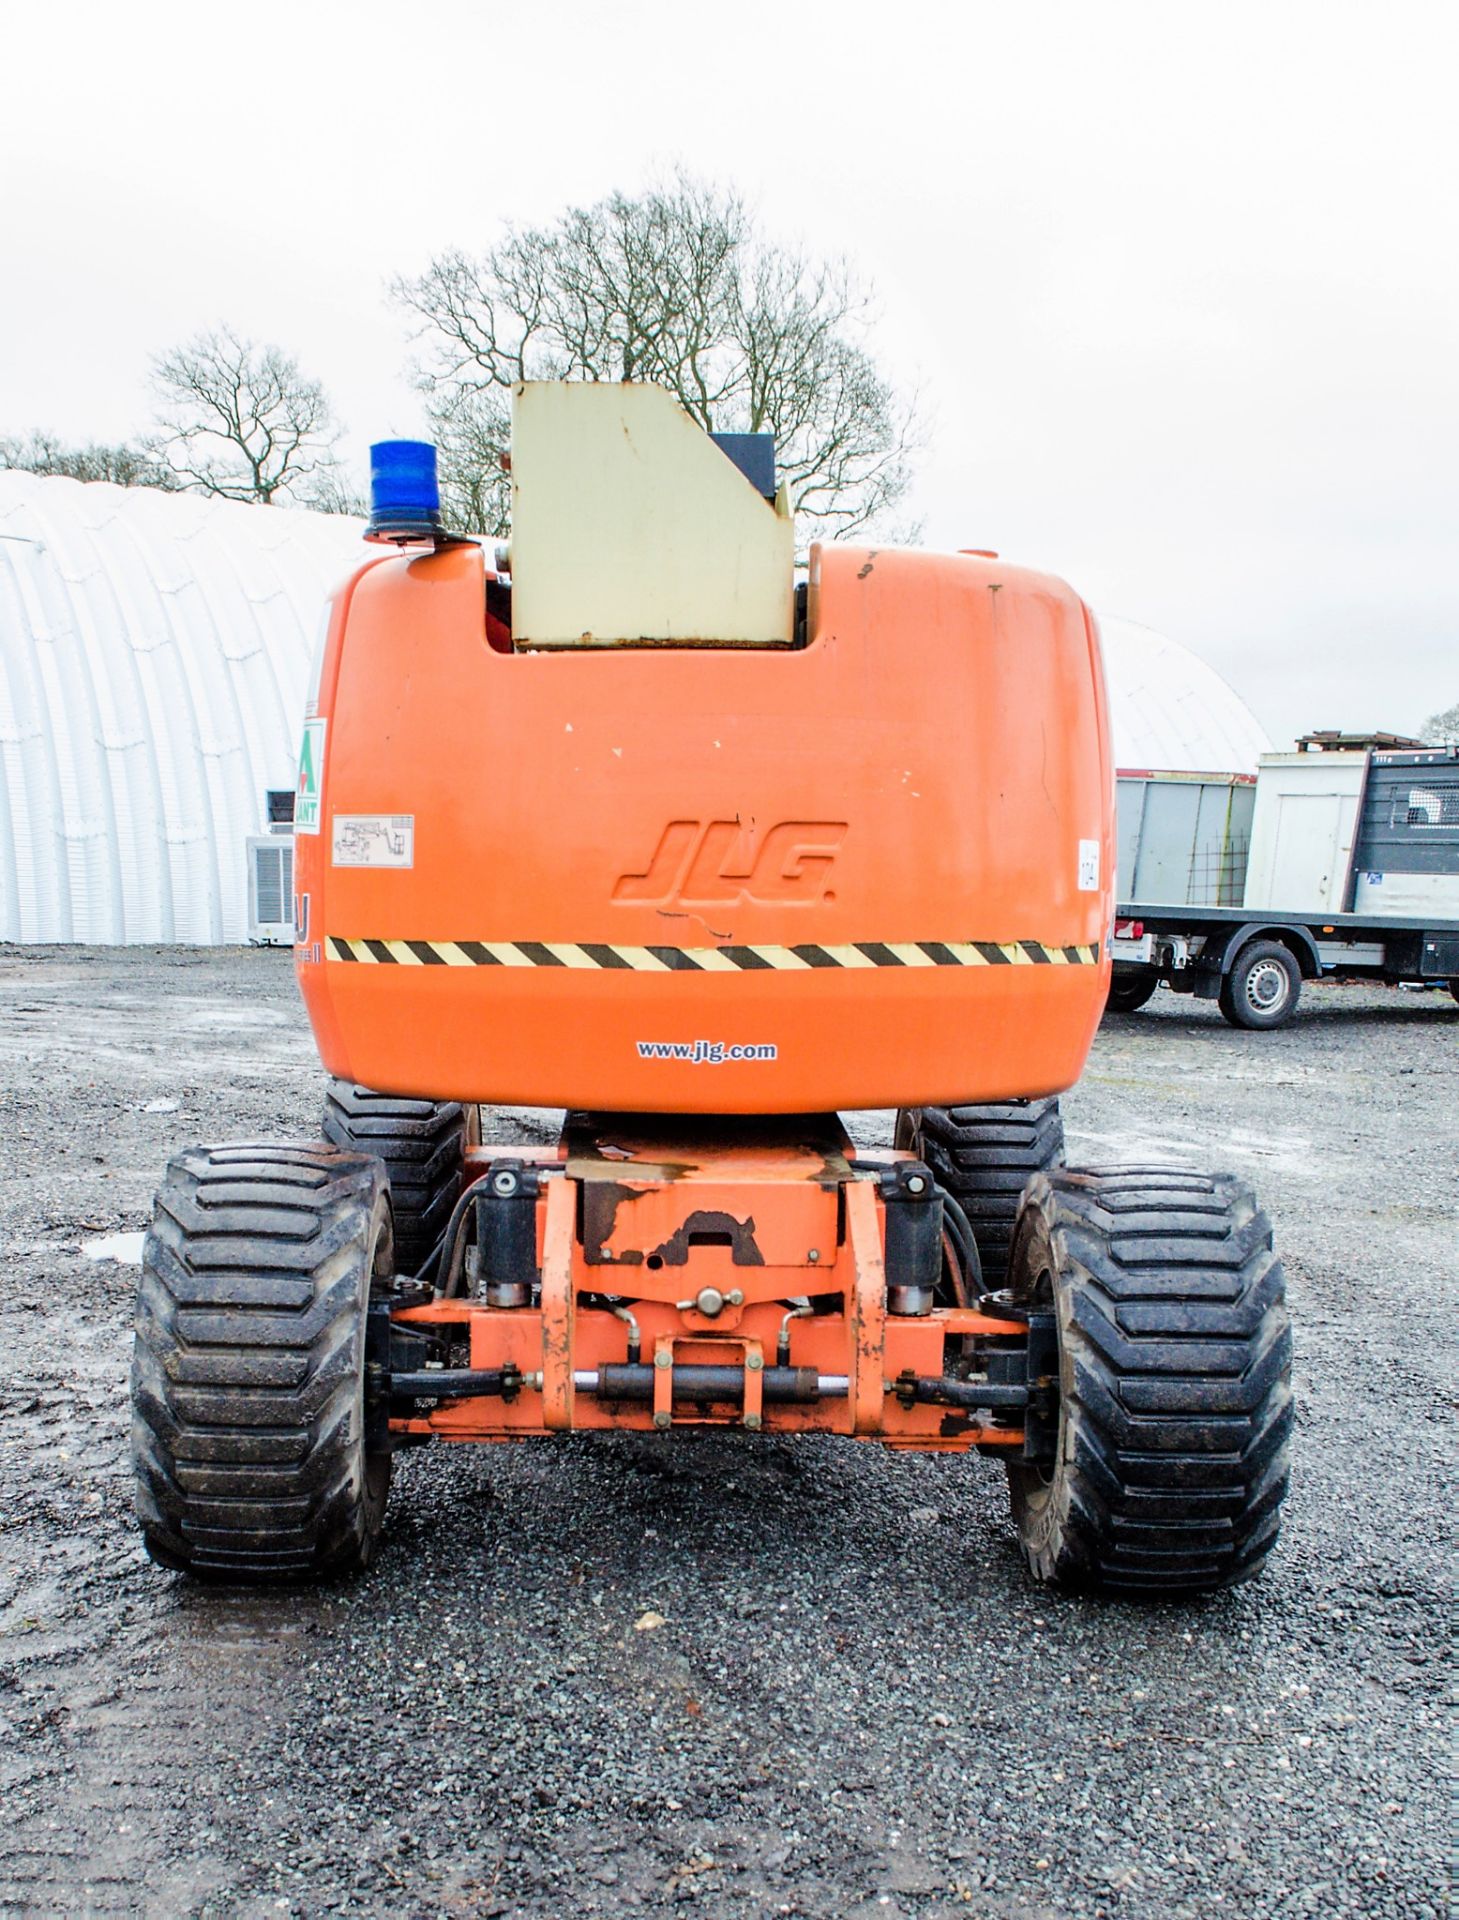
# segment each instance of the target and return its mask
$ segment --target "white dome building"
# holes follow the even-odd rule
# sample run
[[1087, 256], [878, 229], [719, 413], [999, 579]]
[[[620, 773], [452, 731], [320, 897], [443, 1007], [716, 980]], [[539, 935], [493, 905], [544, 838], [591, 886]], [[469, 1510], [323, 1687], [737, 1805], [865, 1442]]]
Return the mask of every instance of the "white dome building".
[[1253, 714], [1221, 677], [1186, 647], [1147, 628], [1122, 619], [1101, 615], [1099, 619], [1109, 692], [1116, 767], [1121, 774], [1164, 771], [1256, 775], [1259, 756], [1272, 750], [1269, 738]]
[[0, 941], [217, 944], [243, 942], [248, 934], [247, 838], [267, 831], [266, 793], [293, 787], [307, 678], [324, 598], [359, 554], [361, 522], [339, 517], [0, 470]]
[[[249, 838], [267, 833], [267, 795], [292, 788], [308, 674], [326, 597], [362, 556], [359, 520], [0, 470], [0, 942], [227, 944], [249, 938]], [[1118, 768], [1249, 775], [1268, 743], [1255, 719], [1222, 680], [1184, 647], [1122, 620], [1102, 620]]]

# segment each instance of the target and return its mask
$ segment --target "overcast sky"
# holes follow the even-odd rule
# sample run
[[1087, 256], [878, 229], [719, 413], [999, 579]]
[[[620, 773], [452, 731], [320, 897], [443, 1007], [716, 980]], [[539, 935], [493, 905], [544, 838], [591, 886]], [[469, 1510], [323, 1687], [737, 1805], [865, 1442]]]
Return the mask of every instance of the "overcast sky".
[[851, 257], [879, 296], [878, 352], [888, 371], [923, 394], [929, 434], [914, 501], [932, 545], [985, 547], [1063, 573], [1098, 607], [1157, 627], [1194, 647], [1240, 690], [1280, 745], [1310, 726], [1406, 730], [1459, 699], [1459, 8], [1452, 4], [951, 4], [585, 4], [236, 3], [8, 4], [0, 63], [0, 434], [42, 426], [68, 437], [122, 438], [145, 424], [147, 355], [219, 320], [287, 347], [326, 383], [360, 456], [370, 439], [419, 429], [404, 320], [385, 301], [387, 277], [617, 188], [633, 189], [678, 162], [748, 193], [769, 233]]

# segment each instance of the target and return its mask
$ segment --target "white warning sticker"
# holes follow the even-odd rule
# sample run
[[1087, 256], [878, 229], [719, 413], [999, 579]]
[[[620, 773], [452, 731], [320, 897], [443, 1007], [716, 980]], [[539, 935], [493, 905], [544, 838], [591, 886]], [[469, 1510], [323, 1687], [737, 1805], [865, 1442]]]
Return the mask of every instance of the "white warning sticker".
[[413, 868], [414, 820], [412, 815], [372, 815], [366, 816], [334, 815], [332, 823], [332, 864], [337, 867]]
[[1098, 892], [1100, 885], [1100, 842], [1093, 839], [1081, 839], [1078, 844], [1078, 876], [1077, 885], [1079, 891]]

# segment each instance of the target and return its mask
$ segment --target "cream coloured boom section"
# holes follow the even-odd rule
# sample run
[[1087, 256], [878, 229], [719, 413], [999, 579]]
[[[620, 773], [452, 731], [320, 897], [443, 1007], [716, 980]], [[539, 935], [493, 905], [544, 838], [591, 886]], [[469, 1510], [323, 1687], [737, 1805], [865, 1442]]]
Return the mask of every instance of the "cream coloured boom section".
[[513, 638], [527, 648], [650, 644], [786, 646], [793, 635], [793, 522], [783, 497], [770, 504], [667, 391], [652, 386], [615, 383], [539, 382], [514, 388], [512, 448], [513, 518], [512, 528]]

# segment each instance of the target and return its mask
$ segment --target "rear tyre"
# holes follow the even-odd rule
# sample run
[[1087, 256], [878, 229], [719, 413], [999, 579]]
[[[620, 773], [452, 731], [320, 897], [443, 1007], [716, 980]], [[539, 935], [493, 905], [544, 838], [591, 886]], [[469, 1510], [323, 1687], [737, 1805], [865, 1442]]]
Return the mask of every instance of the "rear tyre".
[[205, 1577], [247, 1583], [337, 1574], [367, 1565], [380, 1535], [390, 1476], [390, 1455], [367, 1452], [364, 1397], [366, 1323], [371, 1286], [387, 1283], [391, 1272], [391, 1216], [387, 1184], [379, 1160], [326, 1147], [244, 1146], [190, 1149], [170, 1162], [156, 1200], [137, 1293], [132, 1374], [132, 1447], [138, 1516], [149, 1555], [163, 1566]]
[[1159, 974], [1154, 968], [1114, 969], [1106, 1004], [1108, 1009], [1116, 1012], [1131, 1013], [1140, 1009], [1150, 1000], [1159, 984]]
[[1288, 1475], [1291, 1343], [1282, 1276], [1268, 1221], [1247, 1184], [1231, 1175], [1203, 1176], [1167, 1168], [1082, 1173], [1065, 1170], [1034, 1180], [1023, 1203], [1012, 1252], [1011, 1291], [1019, 1303], [1054, 1311], [1058, 1336], [1060, 1407], [1056, 1457], [1052, 1465], [1009, 1464], [1011, 1506], [1026, 1561], [1041, 1582], [1135, 1594], [1193, 1593], [1234, 1585], [1258, 1573], [1276, 1542]]
[[1451, 996], [1459, 1003], [1459, 978], [1455, 978], [1450, 980], [1448, 984]]
[[899, 1112], [895, 1143], [920, 1157], [966, 1212], [977, 1244], [985, 1289], [992, 1291], [1004, 1286], [1009, 1250], [1023, 1189], [1034, 1174], [1064, 1163], [1064, 1133], [1057, 1097], [975, 1106], [927, 1107]]
[[441, 1236], [461, 1190], [465, 1150], [480, 1141], [479, 1108], [454, 1102], [432, 1102], [381, 1094], [340, 1079], [332, 1079], [327, 1088], [322, 1125], [323, 1138], [337, 1146], [376, 1156], [384, 1165], [389, 1180], [394, 1223], [396, 1269], [404, 1276], [421, 1271]]
[[1221, 984], [1218, 999], [1221, 1012], [1231, 1024], [1248, 1029], [1274, 1029], [1287, 1023], [1296, 1013], [1302, 982], [1301, 971], [1293, 952], [1276, 940], [1253, 940], [1244, 947]]

